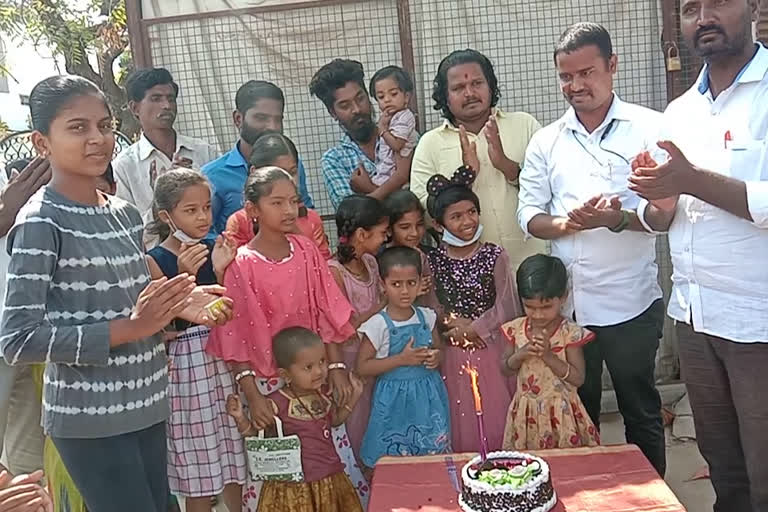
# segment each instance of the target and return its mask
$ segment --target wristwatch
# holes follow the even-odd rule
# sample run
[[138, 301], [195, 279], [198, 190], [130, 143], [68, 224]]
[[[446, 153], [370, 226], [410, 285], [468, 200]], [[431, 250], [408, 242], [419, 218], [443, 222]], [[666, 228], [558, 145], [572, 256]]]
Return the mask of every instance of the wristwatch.
[[622, 215], [621, 220], [618, 225], [608, 229], [614, 233], [619, 233], [625, 230], [630, 223], [631, 219], [630, 211], [622, 209], [620, 214]]

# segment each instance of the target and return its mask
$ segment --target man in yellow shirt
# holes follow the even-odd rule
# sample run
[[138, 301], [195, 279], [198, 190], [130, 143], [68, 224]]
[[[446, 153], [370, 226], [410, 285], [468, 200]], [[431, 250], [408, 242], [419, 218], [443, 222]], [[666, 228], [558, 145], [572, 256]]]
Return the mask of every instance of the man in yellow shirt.
[[481, 207], [481, 221], [484, 227], [483, 240], [500, 245], [508, 252], [514, 270], [527, 256], [545, 251], [545, 243], [535, 239], [526, 239], [516, 220], [518, 200], [518, 177], [528, 142], [541, 125], [531, 115], [522, 112], [506, 113], [496, 108], [500, 95], [497, 78], [490, 60], [479, 52], [468, 49], [453, 52], [440, 63], [436, 76], [433, 97], [436, 109], [441, 110], [445, 119], [442, 125], [423, 135], [415, 151], [411, 175], [411, 189], [424, 204], [427, 198], [426, 184], [430, 177], [438, 173], [450, 177], [460, 165], [477, 166], [478, 175], [472, 189], [479, 196]]

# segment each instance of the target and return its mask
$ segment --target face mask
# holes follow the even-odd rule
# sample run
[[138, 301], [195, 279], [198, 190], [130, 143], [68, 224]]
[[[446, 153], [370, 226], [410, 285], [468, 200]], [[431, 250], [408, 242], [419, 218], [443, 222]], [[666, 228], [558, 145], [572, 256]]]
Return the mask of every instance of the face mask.
[[165, 212], [168, 217], [168, 221], [170, 226], [174, 231], [172, 236], [182, 243], [187, 244], [196, 244], [203, 240], [203, 238], [199, 238], [199, 239], [191, 237], [181, 230], [176, 227], [169, 214]]
[[471, 240], [467, 241], [461, 239], [452, 234], [448, 229], [443, 228], [443, 234], [442, 241], [446, 244], [455, 247], [466, 247], [475, 243], [479, 240], [483, 233], [483, 225], [479, 224], [475, 234]]

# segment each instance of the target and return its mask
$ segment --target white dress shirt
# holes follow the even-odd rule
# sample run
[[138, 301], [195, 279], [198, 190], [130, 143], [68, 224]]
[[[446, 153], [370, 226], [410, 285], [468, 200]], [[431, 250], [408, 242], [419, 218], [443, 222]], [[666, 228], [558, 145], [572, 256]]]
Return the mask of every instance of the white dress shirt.
[[[112, 163], [117, 186], [117, 196], [133, 204], [137, 207], [145, 221], [150, 218], [153, 199], [153, 184], [150, 175], [152, 162], [155, 162], [157, 175], [172, 168], [172, 161], [161, 151], [154, 147], [150, 141], [142, 134], [138, 141], [121, 152]], [[205, 141], [177, 134], [175, 155], [192, 160], [194, 168], [199, 170], [202, 166], [218, 157], [218, 151]]]
[[[709, 87], [708, 72], [705, 68], [692, 88], [669, 105], [663, 117], [664, 137], [673, 141], [694, 165], [746, 182], [748, 207], [754, 222], [747, 221], [691, 196], [681, 195], [669, 233], [670, 251], [674, 269], [672, 277], [674, 287], [667, 312], [673, 319], [691, 324], [696, 331], [738, 342], [768, 342], [768, 49], [760, 45], [756, 55], [739, 74], [733, 84], [713, 99]], [[648, 202], [642, 201], [639, 210], [642, 219]]]
[[[528, 226], [532, 218], [540, 214], [564, 216], [596, 195], [619, 196], [624, 208], [635, 209], [640, 199], [628, 189], [628, 180], [631, 170], [631, 160], [639, 153], [655, 146], [661, 114], [646, 108], [626, 103], [614, 95], [614, 101], [603, 123], [590, 134], [580, 122], [572, 108], [561, 118], [535, 134], [528, 147], [520, 178], [518, 219], [523, 230], [529, 235]], [[581, 325], [598, 326], [615, 325], [639, 316], [656, 300], [662, 297], [659, 285], [654, 235], [628, 230], [615, 234], [606, 228], [597, 228], [552, 240], [552, 255], [561, 259], [569, 271], [571, 289], [566, 314], [575, 311], [576, 319]]]

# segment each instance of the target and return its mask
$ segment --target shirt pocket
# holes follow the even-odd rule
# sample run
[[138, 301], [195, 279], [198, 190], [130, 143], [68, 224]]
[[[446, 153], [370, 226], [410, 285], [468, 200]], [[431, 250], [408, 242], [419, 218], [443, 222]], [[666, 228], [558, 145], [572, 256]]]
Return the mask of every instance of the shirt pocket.
[[623, 161], [620, 162], [612, 161], [611, 166], [610, 178], [605, 181], [606, 190], [603, 191], [603, 195], [609, 197], [618, 196], [623, 204], [631, 195], [628, 186], [628, 180], [632, 171], [631, 165]]
[[768, 161], [766, 161], [766, 155], [768, 148], [768, 139], [745, 139], [732, 142], [729, 152], [730, 159], [729, 170], [729, 174], [732, 178], [744, 181], [758, 181], [768, 179]]
[[437, 172], [450, 178], [454, 173], [462, 164], [463, 160], [462, 159], [461, 147], [458, 145], [440, 148], [438, 159], [438, 167]]

